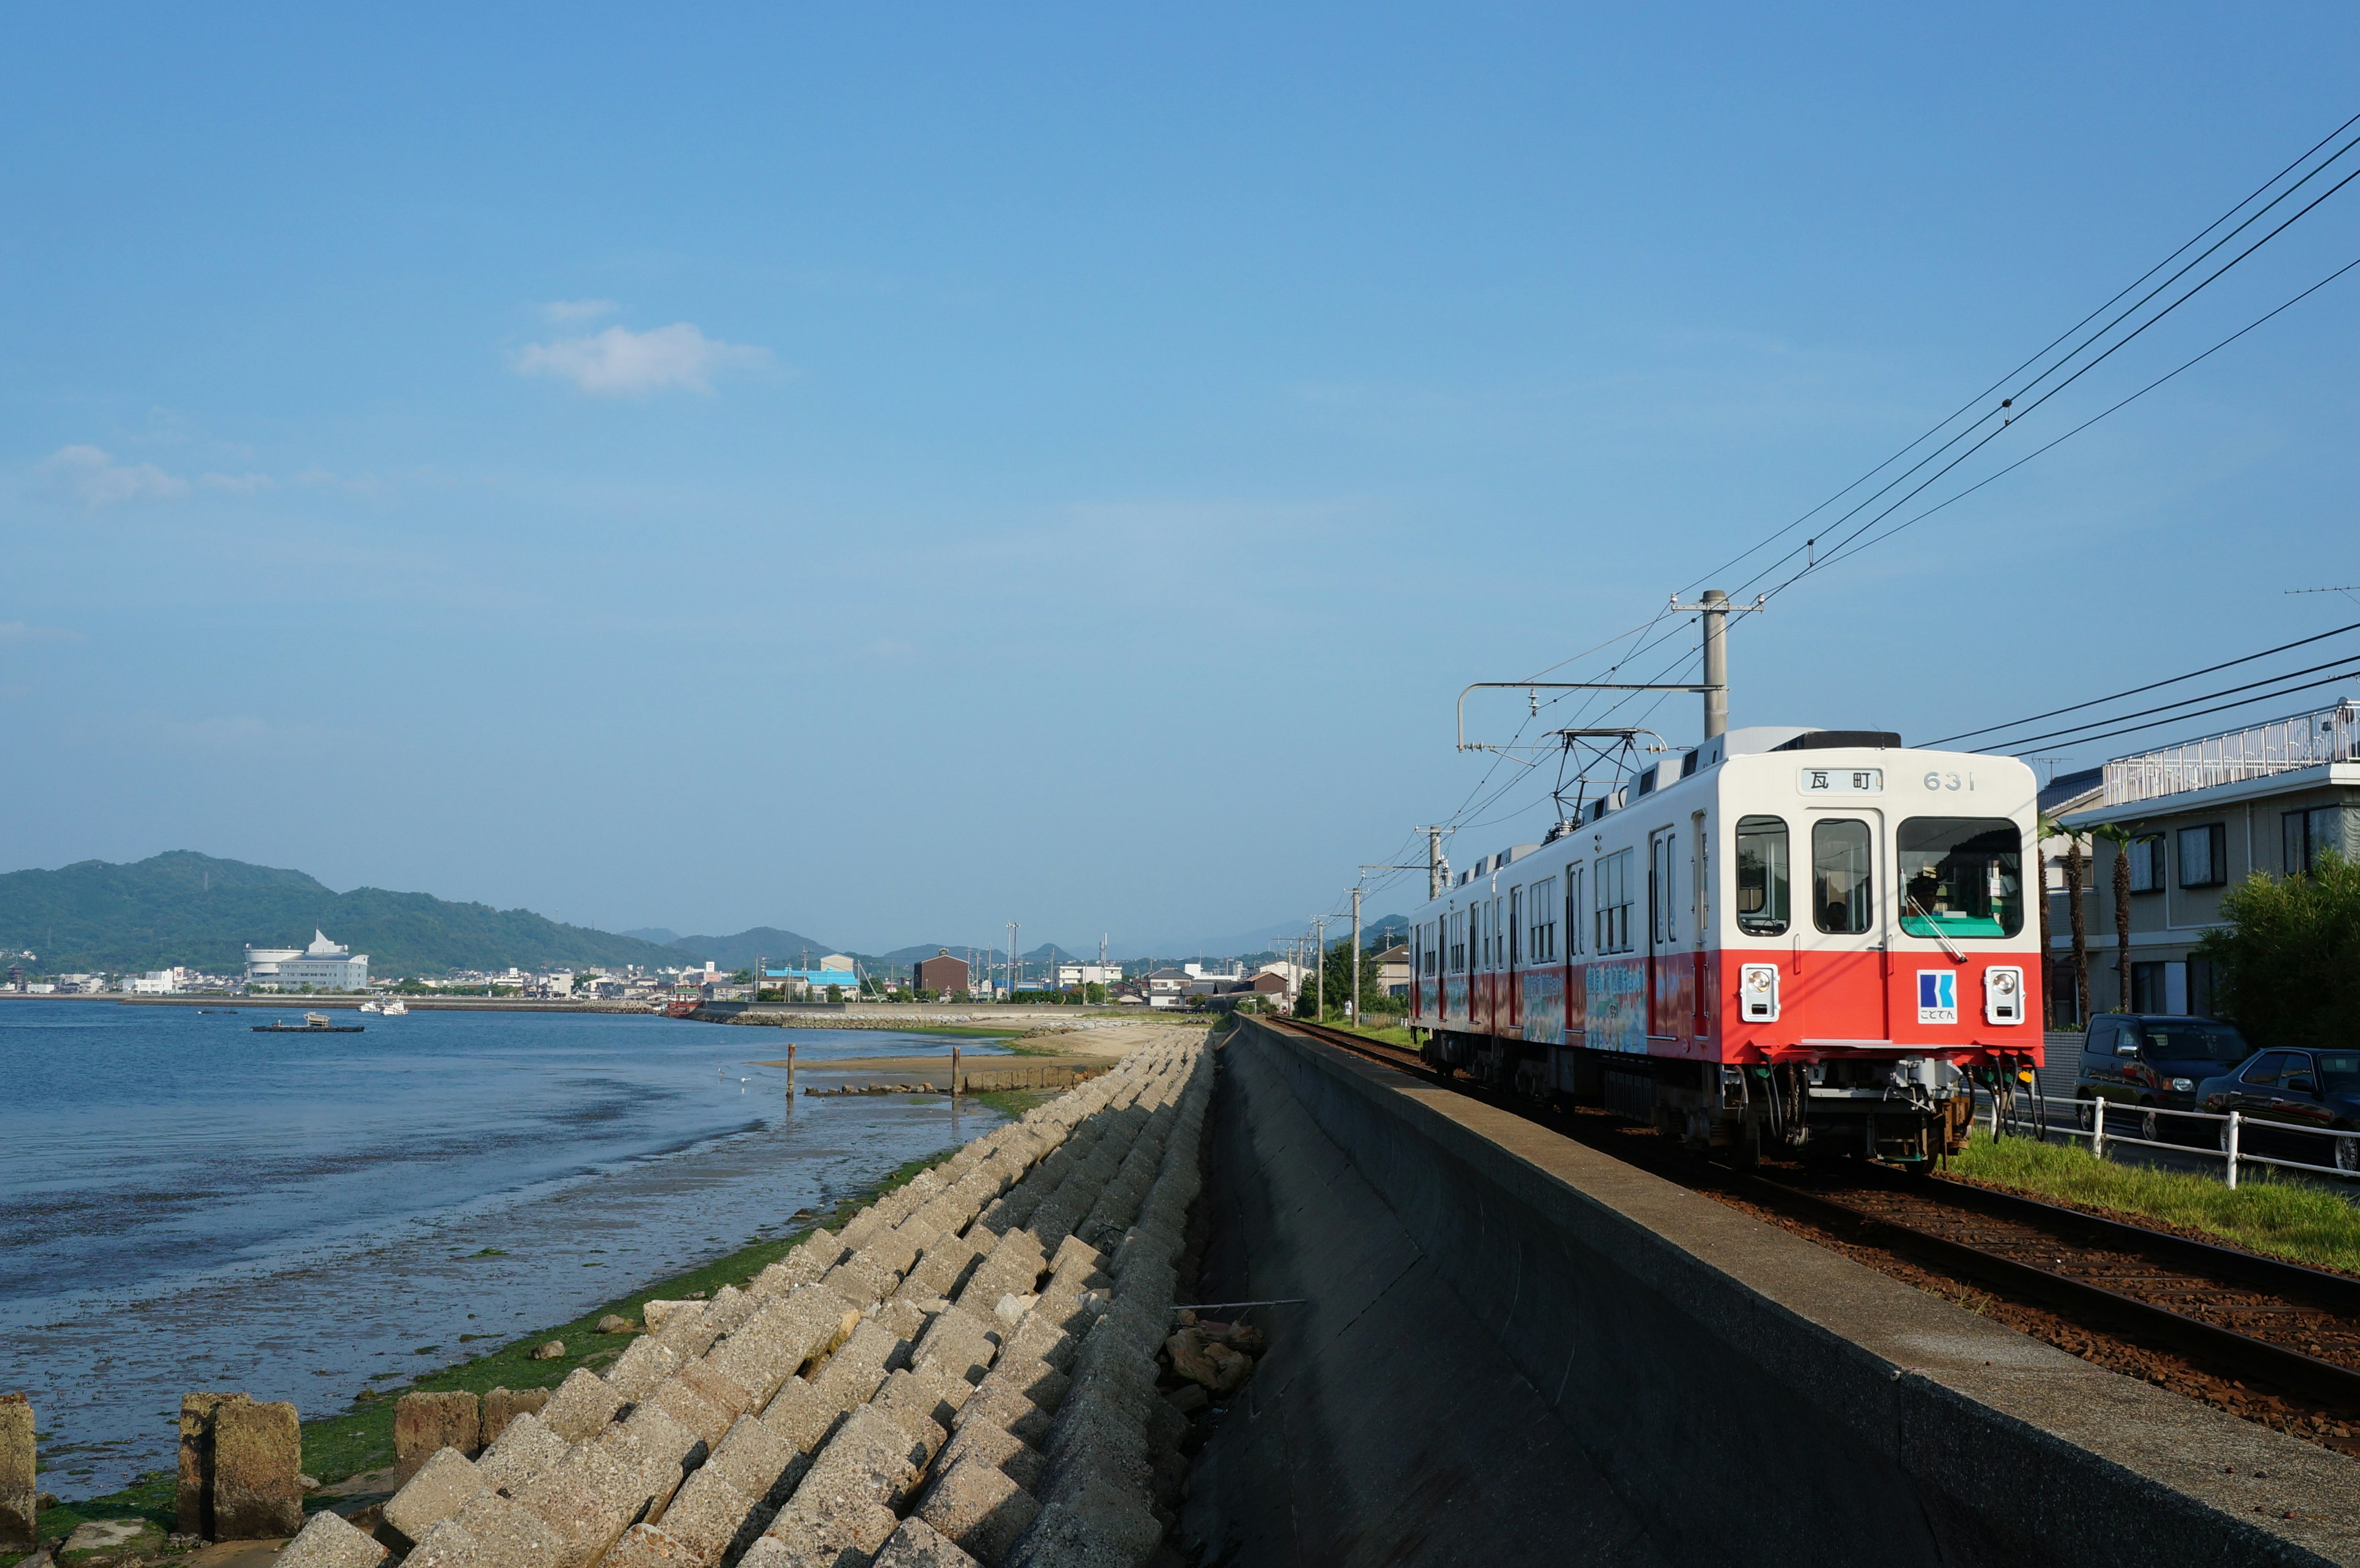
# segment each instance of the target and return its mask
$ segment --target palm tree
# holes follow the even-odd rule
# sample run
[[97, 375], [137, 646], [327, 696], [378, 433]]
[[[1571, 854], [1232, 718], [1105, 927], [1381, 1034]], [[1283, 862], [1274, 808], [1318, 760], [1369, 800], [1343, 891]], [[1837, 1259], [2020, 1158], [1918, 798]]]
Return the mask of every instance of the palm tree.
[[2134, 827], [2117, 823], [2103, 823], [2092, 828], [2092, 836], [2104, 839], [2115, 847], [2112, 871], [2112, 887], [2117, 953], [2118, 1001], [2114, 1011], [2126, 1012], [2133, 1010], [2130, 975], [2130, 905], [2131, 879], [2128, 850], [2137, 836]]
[[[2040, 843], [2060, 835], [2068, 841], [2062, 868], [2066, 886], [2076, 1001], [2075, 1018], [2086, 1028], [2090, 1014], [2089, 957], [2084, 892], [2089, 866], [2082, 844], [2083, 835], [2079, 830], [2070, 829], [2057, 820], [2044, 815], [2038, 821], [2038, 836]], [[2044, 866], [2041, 879], [2042, 945], [2044, 955], [2052, 951]]]

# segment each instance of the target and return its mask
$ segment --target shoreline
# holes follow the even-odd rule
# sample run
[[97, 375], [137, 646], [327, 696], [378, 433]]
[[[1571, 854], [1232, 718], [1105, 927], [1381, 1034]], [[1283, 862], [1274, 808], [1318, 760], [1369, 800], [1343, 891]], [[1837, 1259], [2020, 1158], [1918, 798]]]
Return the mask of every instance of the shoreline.
[[[822, 1225], [836, 1228], [868, 1204], [955, 1155], [964, 1142], [912, 1160], [851, 1191], [825, 1208], [805, 1209], [792, 1216], [794, 1227], [776, 1237], [728, 1250], [693, 1267], [644, 1283], [568, 1321], [508, 1339], [499, 1346], [401, 1383], [366, 1390], [341, 1411], [301, 1419], [303, 1469], [321, 1484], [304, 1498], [306, 1514], [341, 1505], [359, 1505], [373, 1494], [363, 1491], [331, 1492], [356, 1476], [368, 1476], [394, 1465], [392, 1432], [395, 1409], [404, 1392], [554, 1388], [576, 1367], [601, 1368], [620, 1356], [639, 1331], [601, 1335], [595, 1325], [610, 1313], [640, 1323], [639, 1310], [649, 1298], [675, 1299], [732, 1284], [742, 1286]], [[123, 1488], [40, 1508], [37, 1535], [47, 1541], [93, 1519], [143, 1518], [175, 1530], [176, 1471], [149, 1470]], [[989, 1093], [967, 1097], [1011, 1119], [1064, 1090]], [[565, 1343], [567, 1355], [549, 1361], [531, 1361], [529, 1352], [552, 1339]], [[37, 1475], [36, 1490], [48, 1490]]]

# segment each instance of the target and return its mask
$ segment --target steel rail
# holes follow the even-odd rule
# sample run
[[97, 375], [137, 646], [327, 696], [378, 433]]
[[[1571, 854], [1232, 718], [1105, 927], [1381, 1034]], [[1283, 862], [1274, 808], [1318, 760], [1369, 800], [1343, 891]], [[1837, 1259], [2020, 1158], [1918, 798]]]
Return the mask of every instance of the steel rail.
[[[1822, 1220], [1881, 1226], [1896, 1238], [1885, 1249], [1927, 1260], [2093, 1326], [2161, 1345], [2227, 1375], [2264, 1381], [2309, 1401], [2360, 1410], [2360, 1371], [1915, 1226], [1894, 1217], [1807, 1192], [1771, 1178], [1718, 1168], [1715, 1175], [1771, 1206], [1810, 1211]], [[2099, 1239], [2081, 1244], [2059, 1234], [2066, 1245], [2096, 1245], [2136, 1252], [2149, 1261], [2210, 1276], [2221, 1282], [2347, 1317], [2360, 1317], [2360, 1280], [1967, 1184], [1939, 1180], [1914, 1184], [1907, 1192], [1991, 1217], [2005, 1218], [2055, 1232], [2080, 1230]], [[1427, 1067], [1415, 1051], [1301, 1019], [1260, 1019], [1546, 1125], [1552, 1119]]]

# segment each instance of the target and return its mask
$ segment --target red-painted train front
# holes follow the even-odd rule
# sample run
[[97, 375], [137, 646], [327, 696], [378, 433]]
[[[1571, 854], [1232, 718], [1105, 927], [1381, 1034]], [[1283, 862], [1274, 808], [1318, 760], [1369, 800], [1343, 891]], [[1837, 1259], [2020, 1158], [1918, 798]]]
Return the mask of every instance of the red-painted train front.
[[1746, 1157], [1771, 1144], [1810, 1152], [1919, 1162], [1963, 1143], [1976, 1080], [2004, 1089], [2041, 1059], [2036, 782], [2016, 759], [1907, 749], [1890, 735], [1767, 728], [1735, 730], [1644, 771], [1538, 844], [1481, 859], [1412, 918], [1412, 1024], [1429, 1032], [1426, 1059], [1535, 1095], [1600, 1105]]

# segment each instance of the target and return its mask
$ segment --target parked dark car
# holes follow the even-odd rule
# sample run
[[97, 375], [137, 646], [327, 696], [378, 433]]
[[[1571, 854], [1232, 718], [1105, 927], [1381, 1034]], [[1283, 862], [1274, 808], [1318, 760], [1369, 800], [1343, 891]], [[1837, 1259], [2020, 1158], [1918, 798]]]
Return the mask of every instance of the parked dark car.
[[[2199, 1109], [2220, 1114], [2234, 1110], [2252, 1121], [2241, 1129], [2240, 1152], [2269, 1155], [2360, 1175], [2360, 1050], [2306, 1050], [2259, 1051], [2232, 1073], [2206, 1079], [2199, 1088]], [[2355, 1135], [2327, 1138], [2277, 1135], [2272, 1127], [2255, 1124], [2280, 1124], [2315, 1133]], [[2224, 1148], [2227, 1125], [2221, 1124]]]
[[2086, 1032], [2075, 1087], [2081, 1124], [2086, 1129], [2094, 1119], [2090, 1101], [2105, 1100], [2111, 1129], [2152, 1141], [2211, 1142], [2197, 1131], [2206, 1125], [2157, 1115], [2160, 1111], [2199, 1109], [2199, 1085], [2223, 1074], [2252, 1054], [2251, 1047], [2233, 1023], [2193, 1015], [2109, 1014], [2093, 1018]]

